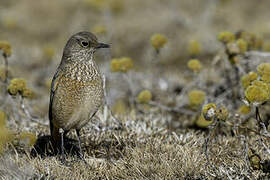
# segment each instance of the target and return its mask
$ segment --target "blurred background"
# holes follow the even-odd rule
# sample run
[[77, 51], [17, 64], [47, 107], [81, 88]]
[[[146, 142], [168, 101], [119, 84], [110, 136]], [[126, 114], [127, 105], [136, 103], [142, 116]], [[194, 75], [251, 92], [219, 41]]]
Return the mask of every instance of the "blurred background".
[[[96, 34], [101, 42], [112, 44], [112, 49], [97, 53], [97, 62], [108, 80], [108, 100], [111, 105], [125, 94], [126, 84], [120, 81], [117, 74], [110, 72], [110, 59], [126, 56], [132, 58], [134, 63], [134, 72], [138, 72], [131, 83], [135, 84], [136, 79], [142, 84], [134, 87], [134, 93], [144, 88], [152, 88], [155, 84], [153, 76], [157, 79], [161, 77], [166, 79], [167, 84], [160, 87], [168, 91], [167, 87], [185, 83], [182, 73], [186, 68], [186, 63], [189, 58], [187, 47], [190, 41], [195, 40], [201, 44], [200, 60], [205, 64], [210, 62], [221, 46], [217, 39], [217, 34], [221, 31], [227, 31], [236, 32], [240, 30], [246, 30], [254, 33], [258, 36], [263, 38], [266, 43], [270, 37], [270, 29], [269, 14], [270, 1], [264, 0], [241, 0], [237, 1], [229, 0], [145, 0], [62, 0], [56, 1], [16, 0], [0, 0], [0, 39], [10, 42], [12, 49], [12, 54], [9, 60], [10, 77], [18, 77], [26, 79], [29, 87], [33, 88], [37, 95], [37, 99], [29, 103], [35, 104], [31, 110], [34, 115], [47, 117], [49, 98], [50, 81], [61, 59], [63, 47], [70, 36], [80, 31], [90, 31]], [[168, 42], [157, 58], [152, 54], [156, 54], [150, 42], [150, 37], [156, 33], [161, 33], [167, 37]], [[154, 64], [150, 62], [159, 62]]]

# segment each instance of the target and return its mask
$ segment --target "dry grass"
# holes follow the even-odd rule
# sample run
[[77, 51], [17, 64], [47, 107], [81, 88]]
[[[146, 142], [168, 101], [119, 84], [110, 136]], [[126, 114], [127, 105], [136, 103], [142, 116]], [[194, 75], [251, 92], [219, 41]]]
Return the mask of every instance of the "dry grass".
[[[190, 129], [184, 129], [175, 131], [171, 131], [166, 128], [166, 121], [159, 119], [170, 115], [162, 115], [156, 112], [151, 113], [155, 115], [147, 114], [136, 114], [137, 119], [129, 118], [123, 123], [126, 124], [125, 129], [115, 130], [109, 130], [110, 127], [103, 126], [108, 130], [95, 130], [96, 126], [88, 126], [83, 129], [83, 147], [86, 163], [77, 158], [75, 155], [69, 155], [66, 164], [62, 164], [59, 160], [58, 156], [31, 157], [28, 150], [20, 150], [17, 148], [13, 148], [1, 158], [1, 175], [3, 179], [10, 178], [35, 178], [39, 179], [43, 178], [48, 179], [52, 178], [69, 179], [174, 179], [266, 179], [270, 176], [261, 171], [250, 168], [249, 163], [246, 159], [245, 144], [241, 138], [229, 135], [218, 135], [211, 139], [208, 147], [209, 153], [210, 164], [207, 163], [204, 147], [205, 143], [206, 131]], [[266, 154], [263, 149], [256, 135], [248, 136], [248, 145], [260, 155]], [[109, 120], [107, 123], [114, 126], [114, 123]], [[269, 159], [270, 155], [262, 158]], [[265, 144], [270, 147], [269, 141]], [[76, 138], [72, 132], [71, 137]], [[130, 124], [137, 124], [135, 126]]]

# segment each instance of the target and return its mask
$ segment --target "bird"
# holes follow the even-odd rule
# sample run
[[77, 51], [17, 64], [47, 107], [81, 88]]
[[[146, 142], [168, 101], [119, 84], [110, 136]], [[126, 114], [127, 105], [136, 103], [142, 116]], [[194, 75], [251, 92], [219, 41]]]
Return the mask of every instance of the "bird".
[[104, 101], [104, 97], [103, 78], [100, 70], [95, 61], [94, 53], [99, 49], [104, 48], [110, 48], [110, 45], [98, 42], [97, 38], [92, 32], [82, 31], [71, 36], [65, 45], [61, 61], [52, 79], [50, 95], [49, 112], [50, 132], [52, 140], [53, 146], [61, 149], [61, 160], [65, 162], [64, 147], [64, 138], [70, 130], [75, 129], [79, 146], [79, 153], [81, 159], [83, 156], [80, 135], [80, 129], [88, 123], [94, 116]]

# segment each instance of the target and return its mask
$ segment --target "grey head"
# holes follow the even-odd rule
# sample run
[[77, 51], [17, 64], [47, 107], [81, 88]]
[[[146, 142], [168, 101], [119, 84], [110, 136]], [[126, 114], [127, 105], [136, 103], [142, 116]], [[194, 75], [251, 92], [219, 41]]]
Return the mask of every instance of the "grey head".
[[87, 60], [92, 59], [92, 57], [94, 53], [97, 49], [104, 48], [109, 48], [110, 46], [106, 44], [102, 43], [99, 43], [96, 36], [90, 32], [85, 31], [74, 34], [69, 40], [68, 40], [64, 49], [62, 62], [63, 61], [74, 60]]

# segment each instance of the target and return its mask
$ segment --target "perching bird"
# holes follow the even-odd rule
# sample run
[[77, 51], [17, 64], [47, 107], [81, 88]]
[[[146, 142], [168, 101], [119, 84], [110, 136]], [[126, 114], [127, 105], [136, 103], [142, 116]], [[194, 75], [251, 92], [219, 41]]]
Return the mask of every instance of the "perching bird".
[[61, 62], [52, 80], [50, 98], [49, 112], [50, 128], [52, 140], [56, 147], [61, 147], [62, 160], [64, 160], [64, 137], [71, 129], [75, 129], [78, 137], [80, 153], [80, 157], [83, 157], [81, 146], [80, 134], [79, 132], [82, 127], [91, 120], [103, 102], [104, 97], [103, 82], [101, 72], [96, 64], [93, 56], [96, 50], [100, 48], [109, 48], [109, 45], [98, 42], [96, 36], [89, 32], [79, 32], [71, 37], [68, 41], [64, 49]]

